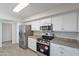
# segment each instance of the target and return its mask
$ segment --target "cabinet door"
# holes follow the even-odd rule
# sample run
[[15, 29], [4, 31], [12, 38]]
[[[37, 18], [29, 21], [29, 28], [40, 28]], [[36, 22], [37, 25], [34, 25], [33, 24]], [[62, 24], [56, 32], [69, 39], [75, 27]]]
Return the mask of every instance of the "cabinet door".
[[62, 31], [62, 24], [63, 16], [61, 15], [56, 16], [52, 17], [53, 30], [56, 31]]
[[28, 38], [28, 47], [34, 51], [36, 51], [36, 39]]
[[32, 43], [31, 45], [32, 41], [32, 38], [28, 38], [28, 48], [32, 49]]
[[75, 12], [71, 12], [73, 13], [68, 13], [63, 15], [63, 25], [64, 31], [76, 32], [77, 30], [77, 13]]
[[52, 24], [51, 23], [51, 17], [43, 19], [45, 20], [45, 24], [48, 25]]
[[50, 46], [50, 56], [61, 56], [63, 52], [61, 51], [63, 50], [60, 45], [55, 44], [51, 43]]
[[33, 49], [31, 50], [36, 51], [36, 39], [32, 39], [32, 44], [31, 42], [32, 48]]
[[40, 26], [49, 25], [51, 24], [51, 17], [43, 19], [40, 20]]
[[55, 44], [51, 43], [50, 46], [50, 55], [53, 56], [79, 56], [79, 49], [66, 46]]
[[64, 52], [63, 56], [79, 56], [79, 49], [74, 48], [70, 47], [64, 46], [65, 50], [64, 48]]
[[33, 21], [32, 24], [32, 30], [36, 31], [40, 30], [40, 21]]

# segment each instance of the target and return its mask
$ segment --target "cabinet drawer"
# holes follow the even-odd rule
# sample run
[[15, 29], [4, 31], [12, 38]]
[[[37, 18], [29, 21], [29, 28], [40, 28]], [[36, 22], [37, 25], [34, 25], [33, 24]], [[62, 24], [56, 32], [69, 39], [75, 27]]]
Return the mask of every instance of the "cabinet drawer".
[[74, 48], [66, 46], [55, 44], [51, 43], [50, 46], [51, 44], [50, 51], [50, 55], [55, 55], [58, 56], [56, 55], [61, 56], [79, 56], [79, 49]]
[[64, 50], [65, 49], [64, 46], [56, 44], [51, 43], [52, 47], [55, 47], [59, 49], [60, 50]]

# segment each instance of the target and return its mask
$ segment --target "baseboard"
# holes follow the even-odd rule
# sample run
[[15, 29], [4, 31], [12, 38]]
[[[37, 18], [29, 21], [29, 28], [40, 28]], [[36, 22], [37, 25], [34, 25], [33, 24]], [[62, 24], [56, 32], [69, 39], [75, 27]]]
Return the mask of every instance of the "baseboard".
[[0, 44], [0, 49], [2, 46], [2, 44]]

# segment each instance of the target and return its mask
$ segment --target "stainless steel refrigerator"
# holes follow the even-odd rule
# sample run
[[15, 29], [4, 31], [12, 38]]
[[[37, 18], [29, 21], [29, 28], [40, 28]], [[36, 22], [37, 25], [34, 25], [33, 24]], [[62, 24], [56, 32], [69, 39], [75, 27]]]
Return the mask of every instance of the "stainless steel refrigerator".
[[19, 47], [23, 48], [24, 49], [28, 48], [28, 36], [34, 35], [33, 34], [33, 32], [31, 30], [31, 25], [20, 25], [19, 28]]

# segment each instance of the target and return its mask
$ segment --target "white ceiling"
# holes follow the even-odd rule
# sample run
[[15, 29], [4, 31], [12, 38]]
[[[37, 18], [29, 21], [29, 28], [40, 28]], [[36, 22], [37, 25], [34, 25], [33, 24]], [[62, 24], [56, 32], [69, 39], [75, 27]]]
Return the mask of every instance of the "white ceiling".
[[30, 3], [29, 5], [18, 13], [11, 13], [12, 15], [18, 18], [23, 19], [24, 19], [30, 16], [43, 12], [56, 7], [57, 6], [61, 4], [57, 4], [47, 3]]
[[[69, 6], [73, 8], [75, 8], [76, 5], [78, 7], [75, 9], [79, 8], [79, 4], [70, 4], [66, 3], [68, 4], [64, 3], [66, 4], [62, 3], [64, 4], [60, 3], [31, 3], [25, 8], [18, 13], [16, 13], [12, 11], [15, 6], [16, 8], [17, 3], [0, 3], [0, 15], [3, 15], [11, 17], [22, 20], [29, 17], [37, 14], [42, 13], [49, 10], [54, 10], [58, 8], [59, 10], [60, 7], [64, 8], [65, 5], [66, 8]], [[63, 7], [62, 7], [62, 6], [63, 6]]]

